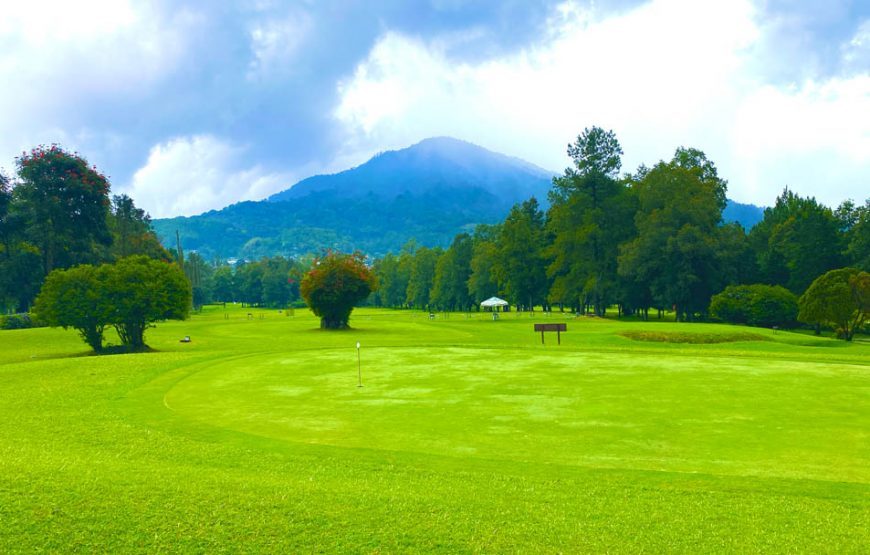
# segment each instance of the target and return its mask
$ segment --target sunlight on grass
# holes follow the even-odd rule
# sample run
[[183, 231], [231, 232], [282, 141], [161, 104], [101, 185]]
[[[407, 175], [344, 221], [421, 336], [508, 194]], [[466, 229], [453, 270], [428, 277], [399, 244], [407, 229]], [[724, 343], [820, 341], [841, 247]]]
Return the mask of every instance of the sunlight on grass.
[[[145, 337], [156, 352], [91, 357], [74, 333], [47, 329], [0, 332], [0, 543], [3, 551], [491, 551], [860, 551], [867, 545], [870, 514], [870, 409], [870, 346], [783, 332], [718, 325], [631, 322], [509, 313], [495, 323], [484, 314], [453, 314], [430, 320], [425, 313], [365, 309], [354, 311], [351, 330], [335, 333], [318, 331], [316, 318], [298, 309], [294, 316], [267, 310], [209, 307], [188, 321], [159, 325]], [[561, 345], [543, 344], [531, 327], [538, 321], [567, 322]], [[632, 341], [625, 334], [730, 338], [730, 343]], [[361, 343], [362, 388], [357, 387], [356, 341]]]

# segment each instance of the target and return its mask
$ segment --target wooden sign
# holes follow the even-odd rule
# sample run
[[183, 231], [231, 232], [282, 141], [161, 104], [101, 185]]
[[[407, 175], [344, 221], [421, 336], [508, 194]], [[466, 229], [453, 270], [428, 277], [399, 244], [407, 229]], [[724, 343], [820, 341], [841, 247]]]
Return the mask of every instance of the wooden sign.
[[567, 324], [563, 323], [546, 323], [542, 324], [534, 324], [534, 331], [541, 333], [542, 344], [544, 344], [544, 332], [551, 332], [555, 331], [557, 334], [557, 341], [559, 345], [561, 343], [560, 338], [560, 333], [567, 331]]

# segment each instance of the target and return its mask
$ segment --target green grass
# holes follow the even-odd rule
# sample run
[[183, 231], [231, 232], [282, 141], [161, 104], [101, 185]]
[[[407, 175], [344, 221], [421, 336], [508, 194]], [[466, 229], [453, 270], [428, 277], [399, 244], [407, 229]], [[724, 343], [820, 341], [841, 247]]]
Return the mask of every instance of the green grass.
[[[155, 353], [91, 357], [73, 332], [43, 329], [0, 332], [0, 552], [68, 551], [327, 552], [865, 552], [870, 540], [870, 345], [754, 328], [509, 314], [496, 323], [481, 315], [454, 314], [429, 320], [425, 313], [357, 309], [348, 332], [321, 332], [306, 310], [287, 317], [277, 311], [229, 309], [210, 307], [189, 321], [163, 324], [145, 336]], [[551, 333], [542, 346], [533, 322], [568, 322], [560, 347]], [[363, 387], [358, 389], [356, 341], [361, 341]], [[631, 340], [624, 335], [659, 335], [672, 339], [663, 342]], [[680, 336], [703, 337], [704, 343], [671, 341]]]

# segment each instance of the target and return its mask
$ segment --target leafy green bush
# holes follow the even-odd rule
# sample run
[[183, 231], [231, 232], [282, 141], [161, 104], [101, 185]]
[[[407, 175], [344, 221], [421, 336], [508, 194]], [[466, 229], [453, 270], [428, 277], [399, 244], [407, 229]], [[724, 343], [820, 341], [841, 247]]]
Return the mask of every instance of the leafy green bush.
[[0, 329], [12, 330], [13, 329], [23, 329], [41, 327], [45, 327], [45, 324], [37, 318], [30, 314], [26, 313], [22, 313], [18, 314], [13, 314], [5, 316], [0, 316]]
[[798, 311], [797, 296], [781, 286], [772, 286], [760, 284], [748, 285], [730, 286], [711, 299], [710, 312], [713, 317], [729, 323], [746, 324], [753, 326], [770, 327], [774, 326], [789, 327], [796, 323]]
[[855, 332], [861, 330], [870, 315], [870, 273], [861, 271], [855, 268], [845, 268], [830, 271], [816, 279], [801, 297], [799, 319], [803, 322], [814, 324], [823, 324], [831, 326], [839, 338], [851, 341]]
[[114, 326], [126, 350], [137, 351], [147, 349], [144, 339], [145, 330], [155, 322], [171, 319], [183, 319], [187, 317], [191, 301], [191, 288], [181, 269], [175, 264], [149, 258], [142, 254], [121, 259], [117, 263], [98, 266], [82, 265], [64, 270], [55, 270], [48, 275], [35, 303], [36, 311], [50, 326], [76, 329], [84, 340], [97, 352], [103, 351], [103, 332], [108, 325]]

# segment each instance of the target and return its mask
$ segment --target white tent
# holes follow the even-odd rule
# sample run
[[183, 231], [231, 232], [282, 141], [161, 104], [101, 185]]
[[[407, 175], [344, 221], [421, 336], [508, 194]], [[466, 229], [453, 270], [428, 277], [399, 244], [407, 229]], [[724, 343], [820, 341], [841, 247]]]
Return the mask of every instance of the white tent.
[[481, 307], [487, 308], [491, 308], [507, 306], [510, 304], [506, 301], [497, 297], [492, 297], [482, 302], [481, 303]]

